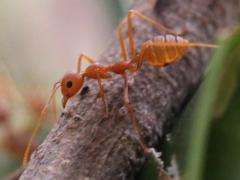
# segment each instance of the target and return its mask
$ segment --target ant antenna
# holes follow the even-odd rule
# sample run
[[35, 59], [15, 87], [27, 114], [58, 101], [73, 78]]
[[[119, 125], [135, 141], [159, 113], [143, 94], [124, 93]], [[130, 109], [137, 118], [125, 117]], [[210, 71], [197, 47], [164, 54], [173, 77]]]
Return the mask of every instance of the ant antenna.
[[29, 141], [24, 154], [23, 161], [23, 166], [25, 167], [27, 164], [29, 157], [31, 147], [34, 139], [36, 135], [38, 130], [39, 130], [41, 123], [41, 122], [43, 119], [44, 115], [46, 115], [48, 108], [48, 107], [51, 103], [51, 101], [52, 101], [57, 90], [61, 85], [60, 84], [59, 86], [60, 82], [59, 80], [58, 82], [54, 83], [52, 90], [52, 92], [47, 102], [43, 108], [39, 117], [37, 121], [37, 123], [33, 130], [32, 134]]
[[56, 96], [56, 92], [53, 96], [52, 105], [52, 109], [54, 117], [54, 120], [57, 121], [57, 109], [56, 98], [55, 94]]

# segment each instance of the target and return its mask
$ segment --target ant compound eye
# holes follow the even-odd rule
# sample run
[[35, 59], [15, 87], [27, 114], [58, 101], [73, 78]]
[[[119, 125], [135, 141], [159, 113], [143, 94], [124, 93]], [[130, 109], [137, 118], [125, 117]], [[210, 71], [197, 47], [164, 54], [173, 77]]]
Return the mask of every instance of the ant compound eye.
[[71, 88], [73, 86], [73, 82], [70, 80], [69, 79], [66, 83], [67, 88]]

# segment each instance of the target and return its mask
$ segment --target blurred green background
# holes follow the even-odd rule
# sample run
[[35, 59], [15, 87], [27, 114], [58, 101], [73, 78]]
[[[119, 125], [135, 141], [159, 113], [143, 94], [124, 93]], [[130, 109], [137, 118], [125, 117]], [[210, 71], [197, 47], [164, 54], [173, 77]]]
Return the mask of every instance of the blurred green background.
[[[14, 2], [5, 0], [0, 0], [0, 7], [0, 116], [0, 179], [13, 172], [21, 166], [22, 156], [31, 131], [51, 89], [53, 83], [57, 81], [68, 70], [75, 70], [78, 56], [82, 52], [95, 58], [104, 48], [119, 21], [131, 6], [133, 2], [129, 0], [119, 0], [114, 1], [104, 0], [100, 1], [94, 0], [49, 1], [45, 0], [39, 1], [33, 1], [27, 0]], [[231, 32], [228, 38], [220, 43], [222, 45], [216, 51], [205, 73], [204, 79], [198, 91], [187, 107], [179, 123], [172, 133], [167, 136], [161, 157], [164, 162], [165, 170], [175, 175], [175, 179], [181, 178], [187, 180], [240, 180], [240, 174], [240, 44], [240, 28]], [[167, 176], [161, 171], [159, 161], [150, 157], [137, 178], [147, 180], [159, 179], [167, 180]], [[35, 147], [42, 141], [54, 123], [51, 119], [56, 119], [52, 108], [50, 112], [35, 142]], [[60, 111], [60, 101], [56, 110]]]
[[144, 180], [151, 178], [151, 180], [177, 180], [181, 179], [186, 180], [240, 180], [240, 26], [231, 31], [226, 40], [219, 42], [219, 46], [214, 53], [211, 61], [206, 69], [203, 80], [197, 92], [188, 104], [185, 111], [180, 117], [180, 121], [170, 134], [167, 135], [161, 152], [161, 158], [164, 164], [164, 169], [169, 173], [159, 171], [163, 165], [151, 157], [147, 161], [141, 172], [139, 179]]

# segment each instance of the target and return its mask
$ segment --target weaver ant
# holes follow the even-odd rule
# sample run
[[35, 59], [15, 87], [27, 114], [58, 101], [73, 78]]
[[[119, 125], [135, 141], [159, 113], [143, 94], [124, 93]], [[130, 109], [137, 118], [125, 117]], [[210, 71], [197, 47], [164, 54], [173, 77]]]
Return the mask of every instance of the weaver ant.
[[[61, 86], [61, 91], [63, 96], [62, 103], [64, 108], [69, 98], [70, 98], [77, 94], [82, 87], [86, 78], [96, 79], [99, 86], [99, 95], [101, 96], [105, 110], [105, 115], [108, 116], [108, 108], [104, 93], [104, 88], [102, 84], [102, 79], [107, 79], [111, 78], [111, 73], [118, 74], [122, 76], [124, 80], [124, 104], [127, 108], [131, 116], [132, 123], [133, 127], [137, 132], [140, 136], [140, 131], [138, 127], [136, 117], [133, 109], [129, 101], [128, 92], [128, 82], [127, 71], [131, 72], [131, 73], [140, 71], [143, 61], [146, 60], [148, 64], [158, 67], [162, 67], [177, 62], [187, 51], [189, 47], [199, 47], [216, 48], [216, 45], [203, 43], [192, 43], [181, 37], [176, 33], [165, 27], [157, 22], [135, 10], [131, 10], [128, 12], [127, 21], [123, 20], [117, 28], [123, 60], [110, 65], [102, 65], [98, 64], [91, 58], [86, 55], [81, 54], [78, 60], [77, 68], [77, 72], [72, 72], [66, 73], [60, 81], [55, 83], [53, 87], [52, 93], [47, 103], [43, 109], [39, 119], [25, 152], [23, 164], [26, 165], [28, 158], [30, 148], [37, 131], [40, 126], [40, 122], [42, 118], [47, 111], [47, 109], [57, 89]], [[156, 36], [151, 40], [144, 42], [138, 53], [135, 52], [133, 36], [133, 28], [132, 21], [133, 15], [151, 24], [159, 30], [165, 33], [165, 35]], [[124, 42], [122, 27], [126, 22], [128, 26], [130, 53], [131, 57], [129, 61], [127, 61], [127, 53]], [[81, 71], [81, 64], [83, 60], [89, 61], [90, 65], [83, 71]], [[140, 142], [145, 152], [148, 152], [148, 147], [144, 143], [143, 139], [140, 137]]]

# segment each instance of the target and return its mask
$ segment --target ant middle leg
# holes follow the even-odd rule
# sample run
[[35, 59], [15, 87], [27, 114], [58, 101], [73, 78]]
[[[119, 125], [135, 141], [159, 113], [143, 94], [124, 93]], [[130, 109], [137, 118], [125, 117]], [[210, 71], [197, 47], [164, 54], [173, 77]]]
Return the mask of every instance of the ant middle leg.
[[145, 154], [147, 154], [149, 151], [149, 149], [145, 143], [143, 138], [141, 134], [141, 131], [138, 125], [138, 122], [137, 121], [135, 112], [131, 104], [130, 103], [128, 95], [128, 81], [127, 74], [125, 73], [123, 74], [122, 75], [122, 76], [124, 80], [124, 104], [128, 110], [129, 113], [131, 117], [131, 121], [133, 128], [136, 132], [138, 135], [140, 139], [140, 143], [143, 149]]
[[101, 81], [100, 76], [97, 80], [99, 85], [99, 90], [98, 97], [99, 95], [102, 99], [104, 105], [105, 111], [105, 117], [108, 117], [109, 113], [107, 101], [106, 102], [104, 88]]

